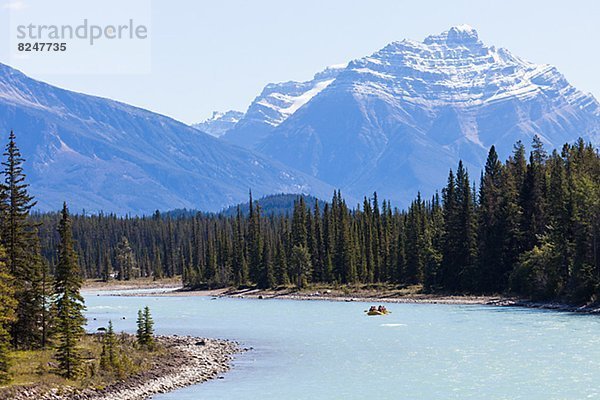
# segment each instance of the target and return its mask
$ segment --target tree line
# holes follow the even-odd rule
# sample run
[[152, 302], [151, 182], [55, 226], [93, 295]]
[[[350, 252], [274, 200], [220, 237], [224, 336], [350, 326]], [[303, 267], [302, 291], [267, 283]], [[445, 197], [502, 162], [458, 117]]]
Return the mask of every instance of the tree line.
[[[473, 179], [462, 163], [449, 172], [447, 186], [430, 198], [425, 199], [419, 194], [406, 210], [393, 209], [389, 201], [380, 201], [376, 194], [351, 208], [337, 190], [330, 202], [306, 204], [304, 197], [298, 197], [290, 214], [265, 214], [250, 193], [249, 209], [224, 214], [163, 215], [158, 212], [148, 217], [121, 217], [103, 214], [73, 216], [73, 232], [85, 278], [125, 279], [182, 275], [184, 284], [191, 288], [256, 285], [261, 288], [275, 288], [283, 285], [381, 283], [400, 285], [421, 285], [425, 291], [435, 293], [511, 293], [541, 299], [557, 299], [578, 303], [595, 300], [600, 290], [600, 160], [597, 149], [581, 140], [548, 154], [539, 138], [535, 136], [530, 153], [520, 141], [505, 162], [500, 161], [494, 147], [490, 149], [485, 167], [478, 179]], [[40, 226], [41, 252], [51, 265], [55, 265], [56, 214], [42, 214], [33, 218]]]

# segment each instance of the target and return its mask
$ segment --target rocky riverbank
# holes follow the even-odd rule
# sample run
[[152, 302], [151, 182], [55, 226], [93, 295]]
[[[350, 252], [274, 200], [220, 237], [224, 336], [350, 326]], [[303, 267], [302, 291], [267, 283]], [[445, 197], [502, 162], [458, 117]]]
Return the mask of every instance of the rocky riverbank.
[[[455, 295], [413, 294], [406, 295], [392, 294], [387, 294], [378, 295], [368, 292], [345, 294], [329, 290], [312, 292], [281, 292], [250, 290], [229, 290], [219, 294], [222, 296], [244, 298], [274, 299], [309, 300], [344, 301], [349, 302], [357, 301], [371, 303], [388, 303], [437, 304], [472, 305], [483, 305], [505, 307], [517, 307], [567, 312], [593, 314], [600, 314], [600, 303], [581, 305], [573, 305], [556, 301], [534, 301], [515, 297], [499, 296]], [[170, 295], [180, 295], [189, 292], [183, 291], [174, 291]]]
[[233, 356], [237, 353], [247, 350], [241, 348], [237, 342], [221, 340], [190, 337], [168, 336], [160, 336], [155, 339], [165, 350], [165, 356], [156, 361], [151, 369], [132, 376], [123, 381], [119, 381], [104, 388], [92, 388], [80, 389], [72, 387], [50, 388], [33, 386], [12, 388], [10, 392], [0, 392], [0, 398], [19, 400], [141, 400], [146, 399], [155, 394], [164, 393], [183, 387], [207, 381], [218, 377], [230, 369]]
[[[470, 295], [450, 295], [426, 294], [412, 291], [383, 289], [347, 288], [343, 290], [325, 287], [311, 290], [306, 289], [299, 291], [294, 288], [275, 290], [243, 289], [227, 288], [207, 290], [189, 290], [180, 286], [166, 286], [162, 284], [154, 285], [150, 281], [135, 288], [147, 290], [141, 293], [115, 284], [106, 283], [102, 290], [118, 292], [112, 295], [125, 296], [198, 296], [244, 298], [267, 299], [314, 300], [354, 302], [355, 301], [375, 303], [411, 303], [434, 304], [485, 305], [507, 307], [519, 307], [578, 313], [596, 314], [600, 313], [600, 303], [581, 305], [573, 305], [557, 301], [534, 301], [526, 299], [501, 295], [492, 296]], [[94, 287], [86, 290], [94, 291]]]

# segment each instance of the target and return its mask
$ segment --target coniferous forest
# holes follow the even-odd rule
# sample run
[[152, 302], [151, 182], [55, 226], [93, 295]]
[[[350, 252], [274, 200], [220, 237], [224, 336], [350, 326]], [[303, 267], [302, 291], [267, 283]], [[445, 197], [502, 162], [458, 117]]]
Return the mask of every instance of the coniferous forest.
[[[471, 176], [461, 163], [449, 172], [446, 186], [431, 198], [417, 196], [406, 210], [394, 208], [375, 194], [356, 205], [347, 204], [338, 190], [326, 204], [315, 201], [308, 204], [299, 196], [291, 213], [265, 213], [250, 194], [249, 209], [226, 214], [156, 214], [145, 217], [121, 217], [105, 214], [73, 217], [73, 236], [84, 276], [90, 278], [127, 280], [142, 276], [167, 277], [182, 275], [184, 284], [191, 288], [255, 285], [260, 288], [274, 288], [282, 285], [384, 283], [401, 286], [422, 285], [424, 291], [432, 293], [484, 294], [509, 293], [536, 299], [558, 299], [574, 303], [594, 302], [600, 292], [600, 158], [597, 149], [581, 140], [549, 154], [540, 139], [535, 137], [529, 154], [522, 143], [517, 143], [510, 158], [503, 163], [492, 146], [481, 176]], [[32, 218], [39, 230], [43, 258], [51, 268], [57, 264], [58, 214], [37, 214]]]

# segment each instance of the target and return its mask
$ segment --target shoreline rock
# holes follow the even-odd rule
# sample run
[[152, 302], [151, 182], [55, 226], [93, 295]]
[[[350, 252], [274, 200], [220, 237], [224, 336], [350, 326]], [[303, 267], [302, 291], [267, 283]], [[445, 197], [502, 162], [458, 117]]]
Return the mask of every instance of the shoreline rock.
[[153, 368], [109, 385], [102, 389], [79, 389], [68, 387], [57, 389], [51, 389], [40, 387], [21, 387], [10, 399], [17, 400], [143, 400], [157, 394], [164, 393], [217, 378], [230, 369], [233, 356], [244, 351], [237, 342], [187, 336], [157, 336], [156, 340], [164, 347], [167, 355], [158, 361]]

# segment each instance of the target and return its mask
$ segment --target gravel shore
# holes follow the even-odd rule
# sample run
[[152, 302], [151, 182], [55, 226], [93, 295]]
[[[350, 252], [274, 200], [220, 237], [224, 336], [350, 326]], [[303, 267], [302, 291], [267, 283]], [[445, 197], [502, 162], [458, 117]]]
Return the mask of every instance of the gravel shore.
[[160, 336], [156, 339], [166, 350], [166, 356], [156, 363], [152, 369], [130, 377], [126, 380], [114, 383], [103, 389], [85, 389], [65, 388], [48, 390], [44, 388], [34, 387], [19, 388], [16, 393], [9, 394], [9, 399], [20, 400], [142, 400], [156, 394], [169, 392], [179, 388], [203, 382], [216, 378], [230, 369], [232, 359], [235, 354], [244, 351], [236, 342], [221, 340], [191, 337], [173, 336]]
[[[401, 294], [396, 291], [361, 290], [344, 293], [339, 290], [322, 289], [311, 291], [297, 291], [293, 289], [273, 290], [243, 289], [226, 288], [207, 290], [188, 290], [172, 282], [168, 285], [163, 284], [155, 285], [151, 282], [144, 285], [139, 285], [135, 288], [147, 290], [142, 293], [114, 284], [103, 284], [102, 291], [115, 291], [112, 295], [121, 296], [174, 296], [178, 297], [197, 296], [241, 298], [268, 299], [311, 300], [352, 302], [354, 301], [374, 303], [408, 303], [433, 304], [480, 305], [542, 309], [556, 311], [592, 314], [600, 314], [600, 302], [583, 305], [574, 305], [556, 301], [537, 301], [515, 297], [500, 295], [491, 296], [473, 295], [447, 295], [412, 293], [408, 294]], [[99, 288], [91, 287], [85, 289], [91, 293], [96, 292]]]

